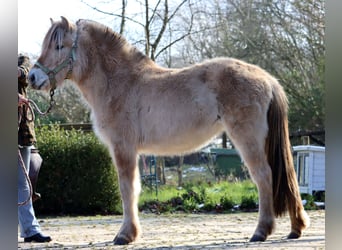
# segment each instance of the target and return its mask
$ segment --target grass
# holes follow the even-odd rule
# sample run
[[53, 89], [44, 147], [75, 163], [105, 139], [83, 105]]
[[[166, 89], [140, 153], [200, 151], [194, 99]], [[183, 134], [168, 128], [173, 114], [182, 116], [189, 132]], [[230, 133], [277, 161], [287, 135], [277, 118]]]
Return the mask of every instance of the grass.
[[211, 184], [203, 182], [195, 184], [193, 183], [187, 183], [181, 189], [170, 185], [166, 185], [158, 187], [158, 195], [154, 190], [144, 189], [140, 196], [139, 206], [143, 211], [146, 207], [151, 208], [151, 204], [156, 210], [166, 212], [171, 212], [175, 210], [189, 211], [198, 210], [210, 211], [219, 209], [218, 207], [222, 208], [222, 203], [229, 204], [232, 205], [225, 208], [230, 209], [235, 205], [239, 205], [244, 201], [249, 200], [255, 204], [258, 199], [256, 186], [249, 180], [244, 181], [231, 183], [232, 182], [224, 182]]
[[213, 201], [218, 203], [223, 196], [227, 197], [231, 197], [231, 198], [236, 204], [240, 204], [243, 197], [248, 196], [256, 196], [257, 198], [257, 190], [255, 184], [253, 183], [249, 180], [244, 180], [246, 181], [238, 182], [224, 182], [215, 184], [210, 187], [206, 187], [206, 191], [208, 195]]
[[166, 185], [158, 186], [158, 195], [156, 195], [155, 189], [144, 186], [143, 187], [139, 202], [139, 206], [143, 205], [144, 203], [153, 201], [166, 202], [173, 198], [183, 196], [191, 190], [196, 193], [203, 196], [208, 203], [215, 204], [219, 204], [223, 197], [229, 198], [235, 204], [240, 204], [244, 197], [248, 197], [253, 196], [257, 202], [257, 190], [255, 184], [250, 180], [230, 182], [224, 181], [217, 183], [212, 175], [206, 166], [197, 166], [200, 171], [194, 171], [194, 166], [188, 165], [183, 165], [182, 169], [183, 171], [183, 182], [184, 184], [182, 188], [177, 188], [177, 173], [175, 167], [166, 168], [165, 173], [167, 181]]

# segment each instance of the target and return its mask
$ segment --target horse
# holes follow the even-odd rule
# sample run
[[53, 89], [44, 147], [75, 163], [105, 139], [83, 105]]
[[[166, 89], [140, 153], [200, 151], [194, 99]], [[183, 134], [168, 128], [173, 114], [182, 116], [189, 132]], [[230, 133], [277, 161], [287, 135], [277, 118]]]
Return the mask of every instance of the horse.
[[257, 226], [250, 240], [252, 242], [265, 241], [275, 228], [275, 218], [290, 213], [291, 230], [286, 238], [293, 239], [301, 237], [304, 229], [308, 227], [310, 220], [302, 204], [292, 158], [288, 127], [288, 101], [284, 90], [278, 81], [270, 74], [258, 66], [233, 58], [214, 58], [182, 68], [165, 68], [157, 64], [131, 44], [122, 36], [103, 24], [90, 20], [81, 19], [74, 23], [63, 17], [57, 21], [51, 20], [51, 26], [44, 37], [41, 53], [28, 76], [31, 85], [34, 89], [52, 91], [63, 83], [65, 79], [69, 79], [77, 85], [90, 108], [94, 132], [108, 148], [117, 170], [123, 209], [123, 222], [113, 241], [117, 245], [124, 245], [136, 241], [142, 233], [138, 213], [138, 199], [141, 188], [137, 161], [140, 154], [148, 154], [166, 156], [186, 154], [200, 149], [221, 133], [226, 132], [247, 167], [251, 177], [258, 189], [259, 201], [259, 210]]

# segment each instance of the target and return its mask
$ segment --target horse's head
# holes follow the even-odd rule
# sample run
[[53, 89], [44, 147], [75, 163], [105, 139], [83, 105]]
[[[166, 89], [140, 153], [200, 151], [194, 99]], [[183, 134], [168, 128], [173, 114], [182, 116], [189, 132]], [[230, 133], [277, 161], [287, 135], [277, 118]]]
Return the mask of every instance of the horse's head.
[[73, 62], [75, 59], [75, 52], [77, 44], [77, 33], [75, 25], [70, 23], [66, 18], [62, 17], [60, 18], [63, 20], [55, 22], [51, 19], [52, 25], [46, 35], [43, 42], [42, 51], [37, 61], [31, 70], [28, 77], [33, 88], [45, 90], [54, 89], [64, 81], [64, 79], [70, 78], [72, 73]]

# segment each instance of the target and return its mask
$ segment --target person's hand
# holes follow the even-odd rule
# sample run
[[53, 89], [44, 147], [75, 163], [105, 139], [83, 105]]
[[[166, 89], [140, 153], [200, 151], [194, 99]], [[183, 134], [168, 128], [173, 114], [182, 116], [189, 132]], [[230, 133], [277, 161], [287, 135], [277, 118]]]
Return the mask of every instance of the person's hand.
[[29, 104], [29, 102], [27, 98], [26, 98], [22, 95], [18, 93], [18, 106], [20, 106], [24, 104]]

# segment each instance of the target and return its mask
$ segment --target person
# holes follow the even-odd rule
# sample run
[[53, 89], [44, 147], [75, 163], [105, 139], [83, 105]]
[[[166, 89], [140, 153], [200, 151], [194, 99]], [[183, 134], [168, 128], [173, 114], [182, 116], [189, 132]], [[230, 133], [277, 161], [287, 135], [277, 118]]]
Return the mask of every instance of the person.
[[[21, 54], [18, 57], [18, 114], [19, 118], [18, 127], [18, 144], [23, 164], [25, 167], [28, 174], [30, 166], [31, 149], [36, 142], [33, 117], [28, 108], [29, 103], [27, 98], [27, 94], [26, 90], [28, 85], [27, 76], [31, 66], [29, 57]], [[51, 236], [45, 236], [41, 233], [41, 229], [38, 221], [35, 216], [32, 199], [30, 196], [29, 200], [22, 205], [18, 205], [18, 217], [20, 232], [20, 236], [24, 238], [24, 242], [47, 242], [51, 241]], [[30, 187], [21, 165], [21, 162], [18, 158], [18, 202], [22, 202], [26, 200], [30, 194]]]

